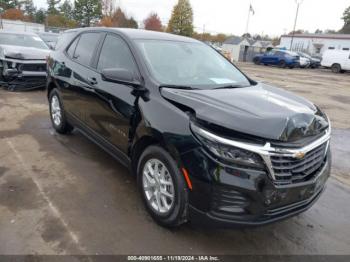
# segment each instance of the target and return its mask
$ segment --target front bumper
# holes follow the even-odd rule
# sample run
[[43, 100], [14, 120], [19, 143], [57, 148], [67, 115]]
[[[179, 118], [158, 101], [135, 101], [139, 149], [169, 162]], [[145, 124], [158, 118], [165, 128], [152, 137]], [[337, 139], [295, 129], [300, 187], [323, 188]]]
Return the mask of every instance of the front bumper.
[[47, 75], [46, 70], [46, 60], [26, 60], [8, 59], [0, 60], [0, 74], [1, 72], [0, 81], [0, 86], [1, 86], [13, 91], [16, 90], [30, 90], [34, 89], [45, 88]]
[[201, 147], [183, 155], [182, 160], [184, 165], [190, 174], [193, 188], [190, 195], [189, 219], [196, 224], [206, 225], [221, 226], [225, 227], [241, 225], [252, 226], [263, 225], [287, 218], [303, 212], [312, 206], [320, 196], [325, 188], [325, 184], [330, 174], [331, 162], [331, 156], [330, 151], [327, 152], [326, 161], [323, 167], [314, 178], [308, 181], [284, 186], [276, 185], [272, 180], [266, 171], [260, 171], [249, 169], [244, 169], [225, 165], [209, 155]]

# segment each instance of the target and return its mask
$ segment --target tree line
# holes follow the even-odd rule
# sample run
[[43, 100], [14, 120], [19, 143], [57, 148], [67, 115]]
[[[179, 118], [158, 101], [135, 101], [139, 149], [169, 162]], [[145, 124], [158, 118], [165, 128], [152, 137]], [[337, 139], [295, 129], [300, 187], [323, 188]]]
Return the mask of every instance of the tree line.
[[219, 34], [199, 33], [195, 32], [193, 24], [193, 10], [189, 0], [179, 0], [172, 10], [171, 19], [167, 22], [163, 23], [157, 13], [151, 12], [143, 21], [139, 22], [133, 17], [126, 14], [126, 12], [116, 5], [114, 0], [47, 0], [47, 9], [41, 8], [36, 8], [32, 0], [0, 0], [0, 7], [1, 17], [4, 19], [19, 20], [44, 24], [50, 27], [69, 28], [95, 26], [135, 28], [143, 27], [147, 30], [162, 31], [187, 36], [206, 41], [217, 42], [222, 42], [226, 40], [228, 36], [224, 34]]

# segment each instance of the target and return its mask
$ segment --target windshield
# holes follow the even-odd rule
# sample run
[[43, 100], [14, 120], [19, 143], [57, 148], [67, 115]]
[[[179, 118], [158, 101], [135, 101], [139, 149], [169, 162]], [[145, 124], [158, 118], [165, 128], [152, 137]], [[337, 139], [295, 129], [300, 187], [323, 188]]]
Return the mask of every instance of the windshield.
[[49, 49], [48, 47], [43, 41], [40, 37], [36, 36], [29, 35], [11, 34], [5, 33], [1, 33], [0, 36], [0, 45], [10, 45], [28, 47], [32, 47], [42, 49]]
[[137, 40], [137, 43], [146, 61], [151, 72], [156, 79], [158, 81], [164, 85], [177, 85], [194, 87], [199, 88], [216, 88], [224, 85], [241, 86], [249, 86], [250, 83], [246, 77], [228, 61], [214, 50], [206, 45], [201, 43], [194, 43], [170, 41], [152, 40]]

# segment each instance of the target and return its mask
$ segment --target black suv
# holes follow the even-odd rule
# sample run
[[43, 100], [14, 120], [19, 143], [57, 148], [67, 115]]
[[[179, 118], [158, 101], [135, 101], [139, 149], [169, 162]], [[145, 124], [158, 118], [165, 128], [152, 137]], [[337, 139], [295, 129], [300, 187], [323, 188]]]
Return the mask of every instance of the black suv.
[[48, 59], [48, 73], [47, 86], [52, 124], [56, 131], [63, 134], [71, 131], [74, 127], [130, 168], [137, 177], [138, 185], [147, 210], [158, 223], [165, 226], [177, 226], [188, 220], [225, 226], [232, 225], [261, 225], [291, 216], [306, 210], [316, 201], [325, 187], [325, 183], [330, 173], [331, 158], [329, 145], [330, 125], [328, 118], [318, 107], [304, 99], [283, 90], [253, 81], [212, 48], [193, 39], [157, 32], [129, 29], [88, 28], [65, 31]]

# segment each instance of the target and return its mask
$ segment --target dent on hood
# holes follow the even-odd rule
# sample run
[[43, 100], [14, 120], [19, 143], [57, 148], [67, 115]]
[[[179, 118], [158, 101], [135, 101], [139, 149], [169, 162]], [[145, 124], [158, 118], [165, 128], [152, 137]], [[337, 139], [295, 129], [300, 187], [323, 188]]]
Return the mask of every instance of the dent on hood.
[[193, 110], [195, 118], [238, 132], [266, 139], [276, 140], [286, 142], [293, 142], [303, 138], [320, 134], [329, 126], [327, 117], [315, 106], [306, 100], [293, 94], [280, 89], [264, 85], [259, 85], [255, 87], [218, 90], [183, 90], [164, 88], [161, 89], [162, 96], [183, 110], [182, 105]]

